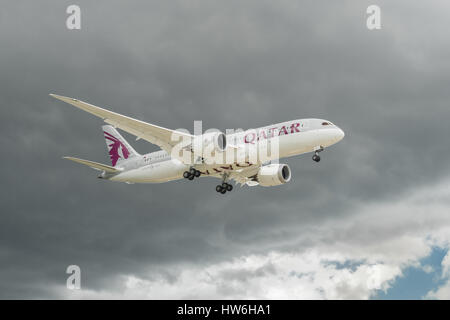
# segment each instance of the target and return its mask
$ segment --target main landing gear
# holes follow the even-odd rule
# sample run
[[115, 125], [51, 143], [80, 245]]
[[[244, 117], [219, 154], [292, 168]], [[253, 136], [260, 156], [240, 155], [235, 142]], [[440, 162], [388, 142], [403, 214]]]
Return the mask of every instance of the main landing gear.
[[223, 181], [221, 185], [217, 185], [216, 188], [216, 190], [218, 193], [225, 194], [228, 190], [229, 192], [233, 190], [233, 185], [230, 184], [226, 182], [228, 175], [229, 174], [225, 173], [223, 175]]
[[192, 179], [196, 178], [200, 177], [201, 173], [200, 171], [193, 168], [190, 168], [190, 170], [183, 173], [183, 177], [189, 180], [194, 180]]
[[[233, 185], [226, 182], [228, 176], [227, 174], [223, 174], [223, 178], [222, 182], [223, 183], [216, 186], [216, 191], [219, 193], [224, 194], [228, 191], [229, 192], [233, 190]], [[190, 168], [189, 171], [185, 171], [183, 174], [184, 179], [192, 180], [201, 176], [201, 172], [200, 171], [195, 169], [196, 168]]]
[[233, 190], [233, 186], [231, 184], [224, 182], [220, 185], [217, 185], [216, 187], [216, 191], [219, 193], [224, 194], [228, 191], [232, 191]]
[[321, 159], [319, 155], [319, 152], [321, 152], [325, 149], [321, 146], [319, 146], [314, 148], [314, 152], [315, 152], [313, 156], [312, 155], [312, 160], [316, 162], [319, 162]]

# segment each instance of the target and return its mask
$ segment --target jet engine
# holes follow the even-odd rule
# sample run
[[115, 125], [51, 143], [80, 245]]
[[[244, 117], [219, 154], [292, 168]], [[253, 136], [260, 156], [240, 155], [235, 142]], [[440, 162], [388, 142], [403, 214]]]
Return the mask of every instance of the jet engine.
[[221, 132], [209, 132], [211, 133], [206, 133], [200, 136], [196, 136], [195, 140], [193, 142], [193, 150], [196, 150], [199, 154], [203, 154], [204, 156], [208, 157], [208, 155], [213, 155], [216, 153], [220, 153], [225, 151], [227, 147], [227, 139], [225, 134]]
[[291, 170], [287, 164], [270, 164], [261, 167], [256, 175], [256, 179], [259, 183], [259, 185], [268, 187], [273, 186], [280, 185], [289, 182], [291, 178]]
[[224, 133], [220, 132], [215, 132], [203, 135], [204, 138], [203, 143], [207, 145], [212, 143], [214, 146], [214, 150], [217, 152], [222, 152], [226, 150], [227, 145], [227, 141], [226, 136]]

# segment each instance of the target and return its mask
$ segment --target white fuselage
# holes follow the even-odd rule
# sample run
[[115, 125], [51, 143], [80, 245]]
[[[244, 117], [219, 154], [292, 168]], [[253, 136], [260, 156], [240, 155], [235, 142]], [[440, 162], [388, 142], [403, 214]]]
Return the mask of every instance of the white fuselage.
[[[344, 136], [344, 132], [339, 128], [327, 120], [319, 119], [298, 119], [256, 129], [252, 130], [248, 130], [238, 135], [236, 134], [227, 135], [227, 141], [234, 142], [235, 146], [244, 146], [247, 144], [258, 145], [259, 141], [278, 138], [278, 145], [279, 149], [276, 158], [268, 160], [276, 160], [309, 152], [314, 152], [318, 147], [325, 148], [330, 146], [340, 141]], [[160, 183], [183, 178], [183, 173], [191, 167], [183, 163], [179, 160], [171, 157], [167, 152], [162, 150], [156, 152], [150, 153], [125, 161], [121, 165], [123, 171], [117, 174], [104, 174], [102, 178], [118, 181], [133, 183]], [[235, 162], [218, 165], [204, 165], [198, 168], [202, 172], [202, 176], [211, 176], [220, 177], [223, 172], [228, 171], [239, 170], [245, 167], [258, 166], [262, 163], [251, 163], [249, 162], [241, 163]]]

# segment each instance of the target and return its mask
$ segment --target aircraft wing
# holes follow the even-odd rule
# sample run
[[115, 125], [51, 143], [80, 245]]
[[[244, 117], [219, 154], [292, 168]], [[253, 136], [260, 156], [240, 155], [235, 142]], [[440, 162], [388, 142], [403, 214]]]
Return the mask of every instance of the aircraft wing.
[[258, 183], [254, 181], [253, 182], [252, 176], [254, 176], [258, 171], [259, 167], [257, 166], [253, 166], [247, 169], [232, 171], [230, 174], [229, 179], [231, 179], [235, 181], [241, 185], [242, 186], [245, 184], [251, 186], [257, 185]]
[[161, 147], [164, 150], [170, 153], [173, 147], [180, 142], [178, 139], [173, 139], [174, 136], [180, 138], [184, 137], [193, 138], [192, 135], [182, 132], [168, 129], [126, 116], [90, 104], [79, 100], [54, 94], [49, 94], [51, 96], [92, 114], [104, 120], [105, 122], [136, 136], [138, 140], [141, 138]]
[[[238, 182], [241, 186], [246, 185], [252, 186], [257, 185], [258, 185], [258, 182], [254, 181], [253, 176], [256, 175], [260, 167], [261, 166], [255, 165], [257, 166], [253, 165], [252, 166], [246, 167], [239, 169], [231, 170], [227, 171], [229, 175], [227, 179], [234, 180], [237, 184]], [[212, 177], [222, 179], [222, 173], [216, 173], [218, 174], [209, 175]]]

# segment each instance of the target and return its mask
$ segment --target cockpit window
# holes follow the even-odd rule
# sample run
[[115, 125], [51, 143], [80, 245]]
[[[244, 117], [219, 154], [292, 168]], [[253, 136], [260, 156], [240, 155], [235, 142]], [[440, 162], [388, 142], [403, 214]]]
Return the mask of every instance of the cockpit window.
[[330, 125], [330, 123], [328, 122], [323, 122], [322, 124], [323, 126]]

